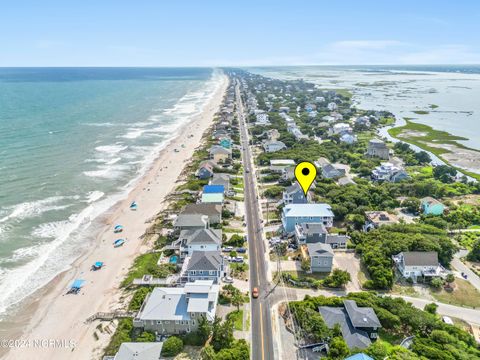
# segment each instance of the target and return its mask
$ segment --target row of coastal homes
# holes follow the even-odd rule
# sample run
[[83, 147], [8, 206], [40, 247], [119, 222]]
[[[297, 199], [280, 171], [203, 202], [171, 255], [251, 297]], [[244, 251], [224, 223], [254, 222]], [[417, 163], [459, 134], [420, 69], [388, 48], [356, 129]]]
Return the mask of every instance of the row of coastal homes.
[[[158, 335], [184, 334], [195, 331], [202, 320], [213, 321], [216, 313], [221, 280], [228, 272], [228, 263], [221, 250], [222, 242], [222, 230], [217, 228], [222, 221], [224, 197], [230, 190], [230, 175], [221, 172], [223, 168], [231, 167], [233, 142], [231, 136], [234, 104], [233, 87], [227, 91], [227, 97], [211, 137], [215, 142], [208, 151], [209, 158], [200, 163], [195, 175], [202, 180], [208, 180], [208, 185], [203, 186], [202, 190], [198, 192], [190, 191], [189, 194], [197, 194], [197, 202], [186, 205], [180, 213], [172, 216], [173, 228], [168, 235], [175, 240], [162, 249], [174, 253], [165, 259], [164, 252], [159, 261], [168, 261], [177, 266], [177, 272], [164, 282], [166, 286], [156, 287], [147, 295], [133, 321], [133, 326], [139, 330], [150, 331]], [[144, 359], [160, 359], [161, 343], [123, 343], [115, 358], [119, 360]]]

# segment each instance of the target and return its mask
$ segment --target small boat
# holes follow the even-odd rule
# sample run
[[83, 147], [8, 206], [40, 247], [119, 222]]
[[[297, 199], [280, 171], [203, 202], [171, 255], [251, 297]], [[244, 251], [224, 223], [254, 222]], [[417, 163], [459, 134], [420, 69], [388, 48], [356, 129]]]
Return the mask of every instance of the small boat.
[[115, 225], [114, 229], [114, 233], [119, 233], [123, 231], [123, 226], [121, 225]]
[[137, 210], [138, 205], [137, 204], [135, 201], [133, 201], [130, 206], [130, 210]]
[[115, 248], [118, 247], [122, 246], [125, 242], [125, 239], [119, 239], [115, 240], [113, 244]]
[[92, 265], [91, 270], [94, 271], [100, 270], [103, 267], [104, 263], [99, 261], [97, 262], [96, 262]]
[[85, 282], [85, 280], [81, 279], [75, 279], [67, 293], [68, 294], [78, 294]]

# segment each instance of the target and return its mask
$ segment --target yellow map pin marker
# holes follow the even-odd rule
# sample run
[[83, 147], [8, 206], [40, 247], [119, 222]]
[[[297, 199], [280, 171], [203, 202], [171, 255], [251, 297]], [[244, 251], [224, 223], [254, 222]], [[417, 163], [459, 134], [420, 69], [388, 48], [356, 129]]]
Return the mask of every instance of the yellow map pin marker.
[[304, 192], [306, 197], [308, 191], [316, 177], [317, 173], [317, 170], [314, 164], [310, 162], [300, 162], [295, 168], [294, 172], [296, 179], [300, 185]]

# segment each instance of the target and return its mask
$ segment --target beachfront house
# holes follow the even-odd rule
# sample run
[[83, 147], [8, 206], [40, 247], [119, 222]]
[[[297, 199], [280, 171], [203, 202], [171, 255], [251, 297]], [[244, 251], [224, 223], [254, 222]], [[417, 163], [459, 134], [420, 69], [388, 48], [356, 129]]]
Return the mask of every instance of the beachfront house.
[[303, 223], [321, 223], [327, 227], [332, 227], [333, 223], [334, 215], [329, 204], [307, 204], [289, 204], [284, 207], [282, 213], [282, 222], [283, 228], [286, 233], [293, 233], [295, 230], [295, 225]]
[[213, 167], [212, 165], [208, 163], [203, 163], [199, 168], [196, 173], [196, 175], [198, 178], [203, 180], [211, 178], [214, 174]]
[[137, 315], [133, 321], [133, 326], [137, 328], [141, 328], [145, 331], [150, 331], [159, 334], [182, 334], [189, 333], [196, 330], [200, 319], [204, 316], [208, 321], [212, 322], [215, 316], [220, 286], [213, 283], [213, 280], [198, 280], [198, 281], [186, 283], [184, 287], [156, 287], [145, 299]]
[[224, 137], [220, 139], [219, 144], [221, 146], [227, 149], [230, 149], [232, 146], [232, 140], [228, 137]]
[[318, 243], [322, 243], [330, 245], [334, 249], [342, 249], [346, 248], [349, 237], [347, 235], [333, 234], [328, 233], [326, 227], [321, 223], [303, 223], [295, 225], [295, 238], [297, 243], [301, 244]]
[[382, 326], [373, 308], [369, 307], [358, 307], [357, 303], [353, 300], [343, 300], [344, 307], [336, 307], [322, 306], [318, 309], [325, 322], [330, 329], [334, 328], [338, 323], [343, 337], [349, 349], [364, 349], [371, 345], [372, 341], [376, 340], [378, 336], [378, 331]]
[[232, 155], [232, 151], [231, 149], [227, 149], [219, 145], [214, 145], [210, 148], [209, 155], [210, 153], [210, 158], [216, 163], [224, 163], [230, 159]]
[[307, 203], [308, 201], [308, 196], [305, 196], [303, 189], [300, 186], [296, 181], [294, 184], [286, 188], [283, 192], [283, 203], [286, 204], [296, 204]]
[[[125, 342], [121, 344], [119, 349], [115, 356], [110, 359], [112, 360], [157, 360], [161, 359], [161, 353], [163, 346], [163, 342]], [[105, 360], [108, 357], [104, 357]]]
[[445, 205], [436, 199], [435, 199], [431, 197], [426, 197], [422, 199], [421, 200], [421, 209], [424, 215], [441, 215], [444, 213], [445, 209]]
[[225, 194], [229, 192], [230, 188], [230, 175], [225, 173], [218, 173], [213, 175], [212, 179], [210, 180], [209, 185], [214, 185], [223, 186]]
[[222, 220], [222, 206], [218, 204], [208, 203], [197, 203], [193, 204], [187, 204], [180, 215], [203, 215], [208, 217], [208, 224], [219, 224]]
[[446, 275], [446, 271], [438, 261], [438, 253], [434, 251], [413, 251], [409, 252], [402, 252], [396, 255], [392, 256], [392, 258], [400, 274], [405, 278], [411, 278], [415, 283], [420, 278], [426, 279], [434, 277], [439, 277]]
[[225, 265], [224, 258], [221, 251], [193, 251], [190, 257], [185, 258], [182, 268], [180, 278], [180, 282], [184, 283], [199, 280], [211, 280], [215, 284], [219, 284], [222, 277], [225, 276]]
[[303, 245], [302, 249], [302, 253], [305, 254], [305, 258], [309, 260], [310, 264], [310, 272], [322, 272], [327, 273], [331, 272], [333, 265], [333, 260], [334, 254], [332, 249], [330, 245], [323, 243], [310, 243]]
[[373, 157], [377, 157], [383, 159], [388, 160], [390, 155], [390, 151], [389, 149], [383, 141], [379, 139], [371, 139], [369, 142], [367, 150], [367, 156]]
[[178, 241], [180, 248], [180, 255], [182, 259], [188, 256], [192, 256], [193, 251], [220, 251], [221, 247], [222, 237], [222, 229], [203, 229], [199, 230], [181, 230], [177, 243]]
[[223, 185], [205, 185], [202, 192], [201, 201], [202, 203], [206, 203], [223, 204], [224, 198], [225, 189]]
[[208, 216], [201, 214], [187, 214], [181, 213], [175, 219], [173, 224], [175, 231], [189, 230], [208, 229], [210, 225], [209, 218]]
[[363, 231], [367, 232], [373, 229], [379, 228], [380, 226], [398, 224], [399, 220], [396, 216], [385, 211], [365, 211], [366, 220], [363, 226]]
[[266, 153], [267, 152], [276, 152], [281, 150], [286, 149], [286, 145], [282, 142], [280, 141], [276, 141], [268, 140], [270, 141], [266, 141], [263, 143], [263, 147]]

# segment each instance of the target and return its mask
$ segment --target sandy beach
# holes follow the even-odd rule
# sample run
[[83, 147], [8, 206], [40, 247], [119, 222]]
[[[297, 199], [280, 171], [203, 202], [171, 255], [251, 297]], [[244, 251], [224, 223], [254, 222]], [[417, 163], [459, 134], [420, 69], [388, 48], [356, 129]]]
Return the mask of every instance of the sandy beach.
[[[87, 254], [82, 254], [69, 270], [56, 277], [51, 283], [34, 295], [32, 305], [26, 307], [19, 317], [28, 323], [22, 330], [20, 335], [15, 335], [20, 329], [12, 327], [12, 340], [21, 340], [2, 358], [19, 360], [24, 359], [99, 359], [110, 337], [107, 333], [99, 334], [99, 339], [95, 339], [93, 334], [98, 323], [85, 324], [85, 320], [97, 312], [121, 309], [122, 304], [120, 284], [136, 256], [149, 249], [149, 244], [145, 244], [141, 237], [151, 224], [151, 220], [164, 206], [163, 201], [168, 193], [174, 189], [177, 180], [185, 164], [191, 157], [195, 149], [200, 144], [203, 133], [212, 125], [213, 116], [220, 106], [228, 84], [227, 76], [222, 76], [222, 82], [202, 113], [181, 129], [179, 133], [161, 153], [144, 176], [130, 193], [127, 198], [114, 206], [105, 218], [105, 225], [99, 233]], [[122, 236], [128, 240], [121, 248], [113, 248], [112, 243], [119, 235], [112, 232], [113, 224], [123, 224], [125, 229]], [[69, 285], [76, 277], [87, 281], [78, 295], [65, 295]], [[90, 266], [97, 261], [103, 261], [106, 266], [98, 272], [90, 271]], [[138, 211], [130, 211], [129, 206], [134, 199], [138, 205]]]

